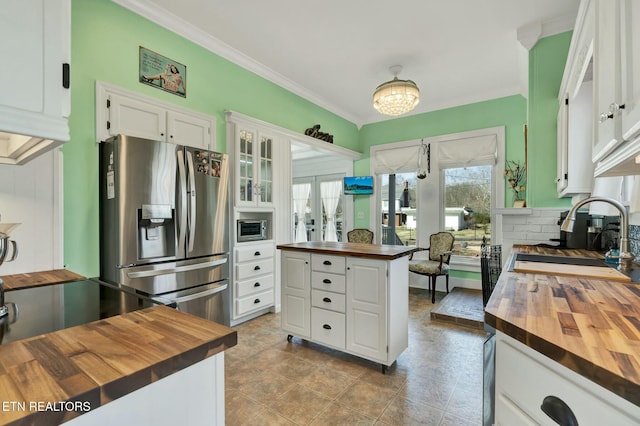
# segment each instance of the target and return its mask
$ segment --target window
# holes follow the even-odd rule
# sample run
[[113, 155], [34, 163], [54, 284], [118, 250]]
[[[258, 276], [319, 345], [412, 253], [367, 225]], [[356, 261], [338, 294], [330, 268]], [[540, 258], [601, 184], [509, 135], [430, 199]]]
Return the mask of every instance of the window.
[[454, 255], [463, 256], [480, 256], [480, 246], [484, 237], [490, 243], [491, 231], [491, 186], [492, 166], [480, 166], [456, 168], [448, 168], [443, 170], [444, 180], [443, 184], [444, 200], [444, 229], [453, 233], [455, 237]]
[[451, 263], [454, 268], [466, 270], [479, 270], [479, 247], [483, 236], [499, 244], [496, 238], [499, 232], [492, 213], [496, 207], [504, 207], [504, 183], [503, 168], [496, 165], [504, 164], [504, 127], [497, 127], [455, 134], [426, 138], [422, 142], [430, 144], [430, 171], [426, 178], [417, 180], [418, 159], [421, 154], [421, 140], [407, 141], [371, 147], [371, 171], [376, 177], [376, 184], [380, 189], [372, 199], [370, 205], [372, 229], [378, 229], [382, 237], [381, 242], [388, 244], [416, 245], [428, 248], [430, 235], [445, 229], [453, 232], [456, 236], [456, 245]]

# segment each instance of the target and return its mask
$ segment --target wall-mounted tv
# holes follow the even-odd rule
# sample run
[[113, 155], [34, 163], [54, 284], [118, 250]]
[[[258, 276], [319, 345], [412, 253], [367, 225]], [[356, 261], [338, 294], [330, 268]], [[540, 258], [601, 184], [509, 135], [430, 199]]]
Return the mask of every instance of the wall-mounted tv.
[[344, 177], [343, 182], [344, 194], [350, 195], [373, 194], [373, 176], [352, 176], [350, 177]]

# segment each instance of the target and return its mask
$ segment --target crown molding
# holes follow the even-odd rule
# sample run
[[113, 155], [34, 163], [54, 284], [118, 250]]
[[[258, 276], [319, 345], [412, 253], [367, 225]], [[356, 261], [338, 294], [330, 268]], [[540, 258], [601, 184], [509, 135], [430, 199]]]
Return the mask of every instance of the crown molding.
[[517, 38], [521, 45], [529, 50], [542, 38], [562, 33], [574, 29], [576, 18], [570, 15], [569, 14], [543, 22], [539, 22], [526, 25], [517, 29]]
[[218, 39], [199, 29], [183, 19], [160, 7], [148, 0], [111, 0], [115, 3], [194, 43], [267, 80], [353, 123], [360, 127], [363, 119], [357, 117], [313, 92], [307, 89], [261, 63], [253, 59]]

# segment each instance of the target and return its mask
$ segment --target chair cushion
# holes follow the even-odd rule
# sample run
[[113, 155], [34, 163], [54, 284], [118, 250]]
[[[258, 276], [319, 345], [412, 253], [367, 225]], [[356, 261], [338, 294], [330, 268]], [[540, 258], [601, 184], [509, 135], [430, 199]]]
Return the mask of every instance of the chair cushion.
[[422, 260], [413, 260], [409, 262], [409, 271], [412, 272], [425, 275], [444, 275], [448, 274], [449, 270], [449, 265], [446, 264], [442, 264], [442, 269], [440, 269], [440, 261]]

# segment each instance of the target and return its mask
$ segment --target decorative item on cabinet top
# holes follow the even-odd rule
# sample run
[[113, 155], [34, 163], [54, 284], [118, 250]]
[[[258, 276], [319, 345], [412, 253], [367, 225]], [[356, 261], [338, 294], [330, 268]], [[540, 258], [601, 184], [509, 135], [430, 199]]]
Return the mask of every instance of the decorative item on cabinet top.
[[317, 124], [312, 127], [305, 130], [304, 134], [311, 137], [325, 141], [331, 143], [333, 143], [333, 135], [326, 133], [320, 131], [321, 125]]

